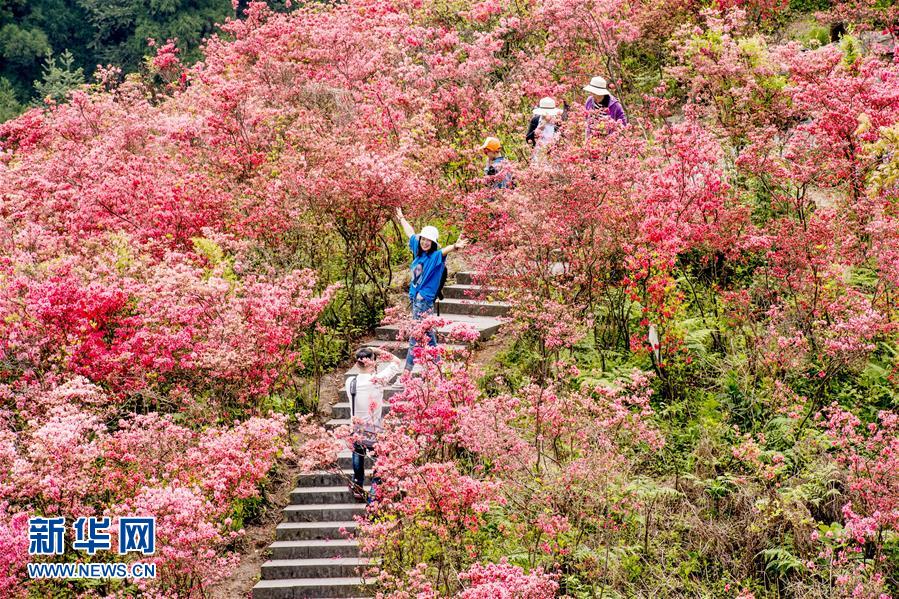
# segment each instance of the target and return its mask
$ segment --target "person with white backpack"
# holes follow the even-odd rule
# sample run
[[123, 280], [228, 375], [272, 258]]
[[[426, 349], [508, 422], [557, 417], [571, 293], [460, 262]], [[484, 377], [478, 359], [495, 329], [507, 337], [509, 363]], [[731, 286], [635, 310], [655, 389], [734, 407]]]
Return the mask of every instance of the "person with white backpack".
[[[382, 429], [384, 401], [384, 389], [390, 386], [393, 380], [402, 370], [403, 362], [391, 353], [379, 348], [362, 347], [355, 354], [356, 364], [358, 372], [347, 379], [345, 386], [350, 408], [351, 421], [353, 425], [353, 452], [352, 456], [353, 474], [353, 494], [356, 499], [365, 499], [364, 485], [365, 477], [364, 461], [366, 454], [374, 450], [377, 438]], [[377, 356], [389, 357], [382, 368], [378, 368]], [[374, 495], [377, 480], [373, 478], [372, 492], [369, 496], [369, 503]]]

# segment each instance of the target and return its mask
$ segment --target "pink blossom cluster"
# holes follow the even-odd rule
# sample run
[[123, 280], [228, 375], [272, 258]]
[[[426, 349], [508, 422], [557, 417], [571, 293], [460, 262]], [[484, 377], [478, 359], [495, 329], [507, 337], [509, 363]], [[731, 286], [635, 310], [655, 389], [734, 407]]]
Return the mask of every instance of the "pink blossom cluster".
[[237, 501], [258, 498], [259, 487], [278, 458], [285, 456], [287, 417], [277, 414], [266, 418], [254, 417], [226, 426], [208, 427], [199, 431], [177, 424], [173, 416], [154, 412], [121, 419], [113, 429], [90, 412], [71, 403], [50, 407], [45, 415], [31, 419], [21, 430], [13, 431], [6, 421], [0, 433], [0, 460], [4, 474], [0, 476], [0, 503], [3, 507], [0, 546], [10, 556], [8, 576], [18, 581], [23, 575], [22, 543], [28, 543], [23, 524], [30, 515], [63, 516], [69, 521], [80, 516], [112, 516], [151, 515], [157, 518], [157, 552], [152, 558], [164, 576], [146, 582], [147, 587], [191, 594], [230, 572], [235, 556], [226, 549], [243, 530], [232, 524], [232, 511]]
[[540, 567], [527, 575], [521, 567], [513, 565], [504, 560], [495, 564], [473, 564], [467, 571], [460, 574], [460, 579], [469, 585], [457, 596], [466, 599], [489, 599], [493, 598], [502, 599], [549, 599], [555, 596], [558, 589], [558, 584], [554, 576], [545, 574]]

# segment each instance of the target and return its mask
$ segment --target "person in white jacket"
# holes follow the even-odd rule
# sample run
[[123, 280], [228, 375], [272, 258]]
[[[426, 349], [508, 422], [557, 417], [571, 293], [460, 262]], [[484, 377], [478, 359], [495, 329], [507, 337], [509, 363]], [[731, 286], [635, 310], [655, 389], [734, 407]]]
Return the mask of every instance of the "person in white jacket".
[[[353, 467], [353, 494], [358, 499], [365, 499], [363, 487], [365, 478], [364, 461], [366, 453], [374, 450], [376, 439], [382, 428], [384, 400], [384, 390], [402, 370], [403, 362], [391, 353], [379, 348], [365, 347], [358, 349], [355, 355], [358, 373], [348, 378], [345, 384], [347, 397], [349, 401], [354, 434], [352, 461]], [[379, 369], [378, 356], [389, 357]]]

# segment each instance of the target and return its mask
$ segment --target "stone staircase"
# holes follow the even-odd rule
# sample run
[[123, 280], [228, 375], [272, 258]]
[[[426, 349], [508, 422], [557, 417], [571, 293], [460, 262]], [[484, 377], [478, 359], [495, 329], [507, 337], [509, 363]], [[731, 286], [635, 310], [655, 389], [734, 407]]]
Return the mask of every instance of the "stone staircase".
[[[297, 487], [290, 493], [290, 503], [283, 511], [283, 521], [276, 527], [276, 539], [269, 547], [271, 558], [262, 565], [260, 581], [252, 588], [252, 599], [285, 599], [351, 597], [369, 597], [374, 594], [365, 588], [372, 578], [364, 578], [365, 571], [377, 563], [369, 558], [360, 556], [358, 544], [353, 537], [357, 525], [353, 517], [365, 514], [365, 504], [355, 501], [348, 485], [352, 477], [351, 451], [347, 449], [339, 453], [333, 470], [314, 472], [300, 476]], [[508, 312], [509, 304], [491, 299], [492, 292], [479, 287], [469, 272], [458, 272], [455, 277], [455, 284], [445, 286], [440, 309], [440, 317], [453, 322], [466, 322], [479, 331], [481, 340], [487, 340], [497, 332], [501, 323], [500, 318]], [[377, 340], [368, 345], [389, 347], [399, 357], [404, 358], [408, 347], [403, 343], [396, 344], [397, 326], [381, 326], [376, 331]], [[340, 389], [340, 401], [332, 406], [332, 418], [326, 424], [330, 429], [350, 424], [350, 406], [345, 390]], [[395, 385], [385, 390], [385, 401], [400, 391], [401, 386]], [[445, 339], [446, 327], [438, 328], [438, 341]], [[366, 474], [370, 475], [372, 463], [366, 456]], [[355, 368], [345, 373], [346, 378], [355, 374]]]

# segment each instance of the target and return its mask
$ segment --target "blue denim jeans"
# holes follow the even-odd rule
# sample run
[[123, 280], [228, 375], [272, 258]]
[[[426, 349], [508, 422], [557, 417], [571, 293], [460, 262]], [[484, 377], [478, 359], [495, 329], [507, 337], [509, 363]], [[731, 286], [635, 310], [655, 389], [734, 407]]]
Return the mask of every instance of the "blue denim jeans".
[[[354, 442], [352, 455], [353, 481], [361, 490], [364, 486], [365, 478], [365, 457], [368, 452], [374, 450], [374, 447], [370, 448], [363, 444], [358, 442]], [[367, 503], [371, 503], [375, 498], [375, 494], [377, 486], [380, 482], [379, 478], [372, 476], [372, 483], [371, 490], [368, 495]]]
[[367, 451], [367, 447], [359, 442], [354, 442], [353, 447], [352, 459], [353, 477], [353, 482], [361, 489], [364, 485], [365, 474], [364, 469], [364, 461]]
[[[413, 320], [422, 320], [427, 313], [433, 311], [434, 301], [425, 299], [418, 296], [411, 302], [412, 316]], [[413, 349], [417, 343], [414, 339], [410, 339], [409, 347], [406, 358], [406, 369], [411, 370], [414, 363], [414, 354]], [[436, 331], [432, 329], [428, 331], [429, 340], [428, 345], [433, 347], [437, 347], [437, 340]]]

